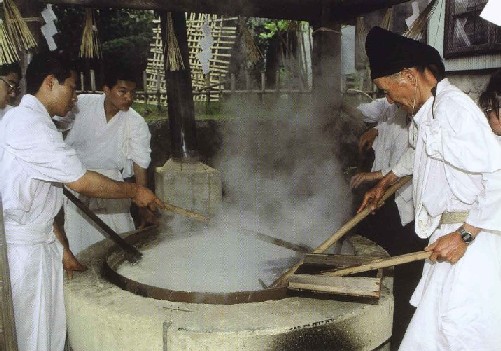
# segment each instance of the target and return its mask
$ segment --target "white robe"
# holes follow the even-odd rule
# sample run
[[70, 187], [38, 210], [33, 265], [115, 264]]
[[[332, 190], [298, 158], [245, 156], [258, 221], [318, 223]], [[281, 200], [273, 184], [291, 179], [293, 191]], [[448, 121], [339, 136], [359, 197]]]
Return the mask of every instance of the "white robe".
[[[107, 123], [104, 108], [104, 95], [98, 94], [84, 94], [79, 96], [75, 110], [74, 124], [65, 141], [76, 150], [78, 156], [87, 169], [94, 170], [115, 180], [122, 180], [133, 175], [132, 164], [134, 162], [143, 168], [148, 168], [150, 161], [150, 133], [144, 118], [131, 108], [127, 111], [120, 111]], [[92, 221], [66, 198], [64, 202], [65, 218], [65, 229], [71, 249], [76, 254], [93, 244], [104, 239], [103, 235]], [[92, 199], [79, 195], [80, 199], [86, 203], [102, 220], [118, 233], [134, 230], [134, 224], [130, 212], [130, 199]]]
[[85, 170], [75, 153], [63, 140], [61, 135], [56, 129], [44, 106], [33, 95], [25, 95], [21, 101], [20, 106], [9, 111], [0, 123], [0, 190], [2, 197], [6, 238], [18, 345], [20, 351], [63, 351], [66, 334], [66, 322], [63, 295], [63, 287], [62, 246], [56, 239], [52, 229], [54, 218], [62, 204], [62, 183], [73, 182], [84, 175]]
[[[371, 171], [381, 171], [383, 175], [386, 175], [410, 146], [408, 140], [409, 140], [406, 113], [394, 104], [390, 104], [385, 97], [369, 103], [360, 104], [357, 108], [361, 111], [365, 118], [364, 121], [369, 122], [377, 122], [378, 135], [374, 141], [373, 146], [375, 157]], [[396, 192], [395, 199], [400, 217], [401, 223], [403, 226], [411, 222], [414, 218], [414, 209], [412, 199], [412, 186], [410, 182]]]
[[12, 108], [12, 106], [8, 105], [6, 105], [6, 107], [2, 109], [1, 107], [0, 110], [0, 120], [2, 119], [6, 112]]
[[392, 170], [398, 177], [412, 172], [414, 188], [413, 194], [416, 216], [416, 233], [423, 238], [429, 237], [431, 243], [440, 237], [457, 229], [461, 224], [438, 224], [442, 212], [470, 211], [466, 222], [483, 229], [468, 247], [464, 255], [457, 264], [425, 262], [422, 277], [411, 299], [411, 304], [417, 307], [399, 350], [454, 350], [470, 350], [492, 351], [501, 349], [501, 258], [501, 148], [489, 126], [484, 115], [471, 99], [444, 79], [437, 85], [437, 97], [433, 105], [433, 96], [423, 105], [414, 118], [409, 138], [416, 151], [406, 153]]

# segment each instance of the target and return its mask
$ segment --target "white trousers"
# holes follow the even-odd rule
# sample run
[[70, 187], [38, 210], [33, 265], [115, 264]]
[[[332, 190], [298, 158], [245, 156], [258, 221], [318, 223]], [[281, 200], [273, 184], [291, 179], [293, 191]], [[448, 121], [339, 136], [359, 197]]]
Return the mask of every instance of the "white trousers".
[[[469, 245], [464, 256], [454, 265], [445, 262], [439, 263], [426, 262], [423, 271], [422, 277], [411, 299], [411, 303], [417, 307], [400, 347], [401, 351], [501, 351], [501, 234], [497, 233], [481, 232], [474, 241]], [[459, 225], [443, 225], [433, 235], [430, 239], [430, 243], [434, 241], [439, 237], [455, 230]]]
[[33, 244], [8, 243], [7, 248], [17, 337], [19, 351], [63, 351], [66, 335], [66, 319], [63, 292], [62, 246], [52, 234], [53, 239], [48, 242], [37, 243]]

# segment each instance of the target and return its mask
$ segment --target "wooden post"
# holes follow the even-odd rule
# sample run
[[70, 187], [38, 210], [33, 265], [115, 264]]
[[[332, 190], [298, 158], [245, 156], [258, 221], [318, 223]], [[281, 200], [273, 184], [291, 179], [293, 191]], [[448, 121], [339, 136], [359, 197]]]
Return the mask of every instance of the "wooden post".
[[249, 70], [245, 70], [245, 76], [246, 90], [248, 91], [252, 90], [251, 89], [250, 75], [248, 71]]
[[91, 87], [90, 87], [92, 92], [95, 92], [96, 90], [95, 76], [95, 72], [92, 68], [90, 71], [90, 83]]
[[142, 76], [143, 82], [144, 100], [145, 110], [147, 110], [148, 100], [148, 94], [147, 77], [147, 72], [145, 71], [144, 70]]
[[85, 90], [84, 77], [84, 73], [82, 72], [80, 72], [80, 88], [81, 92], [84, 92]]
[[205, 91], [206, 99], [206, 113], [208, 113], [208, 108], [209, 110], [211, 96], [210, 91], [211, 88], [210, 83], [210, 73], [208, 73], [204, 75], [205, 84], [206, 92]]
[[231, 73], [230, 76], [230, 86], [231, 94], [233, 95], [235, 93], [236, 87], [236, 78], [234, 73]]
[[279, 93], [280, 91], [280, 70], [278, 70], [275, 77], [276, 80], [275, 83], [276, 92]]
[[265, 91], [265, 81], [266, 83], [265, 76], [265, 72], [263, 71], [260, 76], [261, 80], [261, 89], [260, 99], [262, 103], [264, 101]]
[[341, 84], [341, 23], [333, 22], [329, 17], [330, 9], [325, 2], [322, 11], [322, 16], [318, 22], [314, 24], [312, 64], [313, 78], [313, 98], [315, 117], [321, 119], [322, 124], [330, 122], [337, 117], [333, 115], [333, 111], [339, 111], [342, 99]]
[[161, 72], [157, 71], [156, 83], [157, 89], [156, 93], [157, 99], [157, 107], [158, 111], [161, 111], [161, 92], [160, 90], [161, 86], [161, 82], [160, 73]]

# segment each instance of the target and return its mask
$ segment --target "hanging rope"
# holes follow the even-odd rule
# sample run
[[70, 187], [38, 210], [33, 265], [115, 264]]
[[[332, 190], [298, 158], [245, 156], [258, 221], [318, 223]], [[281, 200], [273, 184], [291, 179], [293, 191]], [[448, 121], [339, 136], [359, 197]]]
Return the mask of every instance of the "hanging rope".
[[246, 18], [241, 17], [239, 21], [239, 29], [241, 34], [241, 38], [243, 50], [246, 56], [248, 61], [251, 66], [253, 65], [263, 58], [263, 54], [259, 48], [256, 44], [252, 35], [246, 24]]
[[393, 16], [393, 7], [389, 7], [386, 11], [384, 16], [381, 22], [380, 27], [384, 29], [389, 30], [391, 29], [391, 27]]
[[15, 48], [15, 46], [10, 37], [5, 27], [5, 23], [0, 17], [0, 65], [9, 64], [19, 61], [19, 57]]
[[102, 54], [100, 42], [98, 36], [98, 32], [95, 18], [93, 9], [86, 8], [85, 21], [83, 30], [79, 56], [83, 58], [101, 58]]
[[4, 16], [6, 29], [9, 35], [12, 39], [14, 43], [19, 50], [29, 50], [29, 49], [37, 46], [36, 42], [33, 36], [26, 23], [22, 17], [19, 10], [13, 1], [14, 0], [3, 0]]
[[166, 32], [167, 34], [166, 47], [164, 50], [164, 54], [166, 58], [166, 69], [170, 71], [175, 71], [184, 70], [185, 68], [183, 60], [177, 39], [174, 30], [173, 21], [172, 17], [171, 12], [168, 12], [166, 22]]
[[403, 35], [403, 36], [417, 40], [419, 40], [422, 38], [424, 30], [426, 29], [429, 19], [433, 13], [435, 9], [438, 2], [437, 0], [432, 0], [426, 7], [419, 15], [409, 28]]

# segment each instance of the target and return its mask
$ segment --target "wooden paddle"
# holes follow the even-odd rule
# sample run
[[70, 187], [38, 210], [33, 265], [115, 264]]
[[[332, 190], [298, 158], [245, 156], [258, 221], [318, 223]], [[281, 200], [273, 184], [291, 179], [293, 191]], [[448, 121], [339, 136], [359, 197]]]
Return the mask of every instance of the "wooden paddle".
[[432, 252], [430, 251], [420, 251], [387, 258], [376, 259], [368, 263], [344, 268], [332, 271], [326, 271], [321, 273], [321, 275], [336, 277], [354, 274], [388, 267], [412, 262], [429, 258]]
[[[369, 214], [371, 213], [371, 209], [367, 207], [364, 210], [357, 214], [345, 224], [336, 232], [333, 234], [315, 249], [312, 253], [323, 253], [336, 243], [336, 242], [353, 228], [357, 224]], [[377, 208], [381, 207], [388, 198], [404, 185], [408, 183], [411, 179], [411, 176], [404, 176], [389, 188], [388, 188], [383, 196], [378, 203]], [[287, 283], [287, 279], [302, 265], [303, 261], [302, 259], [301, 261], [289, 269], [273, 282], [272, 286], [275, 287], [284, 285]]]

